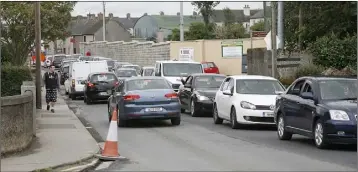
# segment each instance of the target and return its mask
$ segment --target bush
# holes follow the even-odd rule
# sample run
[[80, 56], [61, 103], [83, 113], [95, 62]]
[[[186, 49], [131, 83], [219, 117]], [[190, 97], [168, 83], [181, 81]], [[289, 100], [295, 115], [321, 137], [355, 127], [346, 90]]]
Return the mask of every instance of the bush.
[[295, 78], [291, 77], [281, 77], [283, 78], [279, 78], [279, 80], [286, 88], [292, 84], [295, 80]]
[[322, 75], [322, 73], [324, 70], [324, 68], [323, 67], [311, 64], [307, 65], [304, 65], [299, 67], [296, 71], [294, 77], [295, 79], [305, 76], [309, 76]]
[[21, 86], [23, 81], [33, 81], [30, 70], [28, 66], [17, 66], [3, 65], [1, 71], [1, 96], [8, 96], [17, 95], [21, 94]]
[[335, 34], [330, 34], [332, 35], [322, 37], [317, 39], [314, 43], [309, 46], [310, 51], [315, 58], [314, 63], [322, 66], [327, 68], [331, 67], [335, 68], [339, 70], [344, 68], [348, 66], [355, 69], [357, 64], [356, 54], [357, 50], [357, 35], [349, 36], [349, 35], [342, 39], [338, 38]]

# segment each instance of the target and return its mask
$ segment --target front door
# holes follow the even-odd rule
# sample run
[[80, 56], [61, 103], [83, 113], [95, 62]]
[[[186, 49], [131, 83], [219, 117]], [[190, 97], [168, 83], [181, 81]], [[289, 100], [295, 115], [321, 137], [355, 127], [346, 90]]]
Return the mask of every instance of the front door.
[[[230, 95], [224, 95], [223, 93], [222, 97], [223, 95], [222, 102], [222, 109], [223, 115], [226, 119], [230, 119], [231, 108], [232, 102], [231, 103], [232, 96]], [[232, 94], [234, 90], [234, 79], [231, 78], [229, 81], [227, 88], [224, 90], [230, 91]]]
[[[315, 108], [314, 100], [309, 99], [305, 99], [301, 98], [302, 99], [301, 108], [300, 114], [299, 112], [298, 114], [299, 128], [309, 133], [310, 132], [312, 131], [312, 122], [315, 111], [314, 111], [316, 107]], [[305, 92], [309, 92], [313, 94], [311, 95], [314, 95], [314, 91], [313, 91], [311, 82], [307, 81], [305, 84], [301, 93]]]

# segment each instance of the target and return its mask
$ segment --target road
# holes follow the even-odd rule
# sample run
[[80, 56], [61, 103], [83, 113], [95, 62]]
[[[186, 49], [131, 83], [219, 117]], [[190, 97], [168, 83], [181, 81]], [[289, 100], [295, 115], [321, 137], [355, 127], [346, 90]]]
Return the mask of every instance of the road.
[[[135, 123], [129, 128], [118, 128], [119, 150], [120, 154], [130, 159], [128, 162], [115, 162], [109, 166], [107, 170], [132, 171], [225, 171], [262, 171], [352, 171], [356, 171], [357, 163], [357, 151], [356, 147], [340, 146], [332, 150], [321, 150], [316, 148], [311, 140], [295, 135], [291, 141], [278, 141], [275, 129], [271, 127], [249, 127], [248, 129], [236, 130], [231, 129], [227, 123], [223, 125], [214, 125], [211, 117], [199, 117], [195, 118], [191, 117], [187, 114], [182, 114], [182, 125], [174, 127], [170, 125], [170, 121], [150, 122], [139, 122]], [[108, 130], [107, 106], [106, 103], [98, 103], [91, 105], [84, 104], [82, 99], [74, 101], [68, 100], [69, 106], [78, 107], [77, 114], [82, 117], [89, 123], [88, 126], [93, 127], [101, 138], [105, 140]]]

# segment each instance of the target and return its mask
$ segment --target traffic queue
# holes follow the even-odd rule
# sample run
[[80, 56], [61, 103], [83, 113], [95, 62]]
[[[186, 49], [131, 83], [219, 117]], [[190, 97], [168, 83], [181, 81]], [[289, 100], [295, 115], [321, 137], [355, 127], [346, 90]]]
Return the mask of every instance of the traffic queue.
[[[214, 62], [207, 62], [180, 61], [174, 60], [158, 61], [152, 66], [142, 66], [103, 57], [87, 56], [78, 56], [74, 58], [62, 58], [59, 67], [61, 75], [61, 84], [64, 84], [66, 94], [73, 100], [82, 97], [85, 103], [89, 105], [98, 101], [107, 101], [107, 108], [106, 117], [110, 122], [113, 111], [117, 111], [117, 123], [119, 127], [127, 127], [132, 120], [145, 120], [149, 119], [162, 120], [170, 120], [173, 125], [180, 125], [182, 113], [189, 112], [191, 117], [206, 116], [212, 117], [215, 124], [221, 124], [225, 121], [229, 121], [231, 129], [239, 129], [256, 125], [276, 126], [278, 140], [290, 140], [296, 134], [312, 138], [317, 148], [326, 148], [334, 144], [356, 144], [357, 138], [357, 79], [349, 77], [312, 76], [299, 78], [286, 88], [279, 80], [268, 76], [248, 75], [238, 75], [228, 76], [221, 74]], [[57, 58], [56, 54], [53, 59]]]

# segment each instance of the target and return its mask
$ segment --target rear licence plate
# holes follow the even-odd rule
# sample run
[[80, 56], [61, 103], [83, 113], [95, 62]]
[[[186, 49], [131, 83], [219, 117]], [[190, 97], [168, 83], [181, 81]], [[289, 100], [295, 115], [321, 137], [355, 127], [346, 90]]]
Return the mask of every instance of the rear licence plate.
[[147, 108], [146, 107], [145, 112], [159, 112], [163, 111], [163, 108]]
[[274, 113], [272, 112], [263, 112], [263, 117], [273, 117], [274, 115]]
[[108, 95], [108, 93], [106, 92], [101, 92], [98, 94], [103, 95]]

